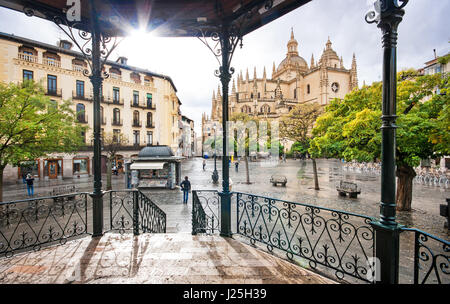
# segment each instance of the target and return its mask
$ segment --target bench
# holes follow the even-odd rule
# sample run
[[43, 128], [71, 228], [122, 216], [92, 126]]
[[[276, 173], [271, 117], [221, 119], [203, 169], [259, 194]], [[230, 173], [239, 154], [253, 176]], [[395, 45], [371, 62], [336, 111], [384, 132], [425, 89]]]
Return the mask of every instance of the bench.
[[[76, 188], [73, 184], [72, 186], [62, 186], [53, 188], [49, 195], [52, 196], [56, 196], [74, 193], [76, 193]], [[63, 203], [64, 199], [64, 197], [56, 197], [54, 198], [53, 199], [55, 204], [59, 204]], [[66, 199], [70, 201], [74, 200], [75, 199], [75, 195], [71, 196], [67, 196]]]
[[356, 183], [345, 181], [341, 180], [336, 186], [336, 190], [337, 190], [340, 196], [346, 196], [347, 192], [348, 193], [350, 198], [357, 198], [357, 195], [361, 193], [360, 189], [357, 185]]
[[285, 176], [281, 175], [272, 175], [270, 181], [271, 182], [273, 186], [277, 186], [277, 184], [281, 184], [284, 188], [285, 187], [287, 182], [287, 178]]

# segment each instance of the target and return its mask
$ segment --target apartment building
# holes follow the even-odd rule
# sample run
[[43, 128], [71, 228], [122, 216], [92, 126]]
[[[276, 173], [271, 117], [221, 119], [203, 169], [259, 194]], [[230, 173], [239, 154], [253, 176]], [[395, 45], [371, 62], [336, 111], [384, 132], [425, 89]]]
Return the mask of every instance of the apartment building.
[[[93, 126], [93, 92], [90, 79], [82, 73], [89, 65], [80, 53], [73, 49], [71, 41], [59, 40], [56, 46], [10, 34], [0, 33], [0, 81], [8, 83], [31, 79], [42, 83], [47, 95], [56, 102], [63, 100], [71, 100], [73, 109], [77, 114], [77, 121], [88, 126], [88, 131], [84, 134], [86, 146], [71, 155], [53, 153], [41, 159], [26, 161], [19, 167], [7, 167], [4, 174], [4, 182], [16, 182], [22, 174], [31, 172], [35, 177], [42, 179], [69, 178], [92, 175], [92, 165]], [[122, 147], [113, 163], [122, 169], [124, 160], [136, 156], [142, 147], [149, 145], [169, 145], [175, 154], [179, 145], [180, 130], [177, 123], [181, 120], [180, 101], [177, 96], [177, 90], [171, 78], [148, 70], [128, 65], [126, 57], [119, 57], [116, 61], [108, 60], [104, 66], [104, 71], [110, 75], [103, 82], [101, 93], [101, 134], [114, 134], [123, 133], [128, 139], [128, 144]], [[102, 172], [106, 172], [106, 156], [102, 155]]]

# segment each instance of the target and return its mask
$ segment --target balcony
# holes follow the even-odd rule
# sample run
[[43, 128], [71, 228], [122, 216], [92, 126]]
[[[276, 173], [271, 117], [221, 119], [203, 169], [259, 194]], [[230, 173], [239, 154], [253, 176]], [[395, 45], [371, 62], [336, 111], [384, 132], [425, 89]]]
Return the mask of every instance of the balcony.
[[142, 126], [142, 122], [140, 121], [135, 121], [135, 119], [132, 123], [132, 127], [141, 127]]
[[122, 119], [118, 120], [113, 118], [112, 123], [113, 126], [121, 126], [123, 125], [123, 121]]
[[63, 90], [59, 89], [46, 88], [45, 93], [45, 95], [58, 97], [62, 97], [62, 91]]
[[115, 99], [109, 96], [102, 96], [101, 98], [101, 102], [111, 104], [120, 105], [124, 105], [124, 100], [123, 98]]
[[81, 72], [81, 73], [87, 68], [81, 65], [77, 65], [73, 64], [72, 66], [72, 70], [77, 72]]
[[50, 58], [43, 58], [43, 64], [46, 65], [60, 68], [61, 66], [61, 62], [58, 60], [57, 60]]
[[87, 124], [88, 122], [88, 116], [86, 115], [80, 116], [82, 115], [78, 116], [77, 117], [77, 121], [78, 123]]
[[143, 108], [151, 110], [156, 110], [156, 104], [153, 103], [149, 104], [145, 105], [145, 107]]
[[79, 94], [79, 92], [73, 91], [72, 92], [72, 99], [76, 100], [93, 101], [93, 96], [90, 94], [91, 95]]
[[140, 108], [143, 106], [141, 105], [140, 105], [139, 101], [131, 100], [130, 102], [130, 106], [136, 108]]
[[38, 57], [34, 55], [22, 53], [18, 53], [18, 59], [21, 60], [31, 62], [37, 63], [38, 61]]
[[155, 128], [154, 122], [153, 121], [151, 122], [147, 122], [146, 124], [146, 128]]

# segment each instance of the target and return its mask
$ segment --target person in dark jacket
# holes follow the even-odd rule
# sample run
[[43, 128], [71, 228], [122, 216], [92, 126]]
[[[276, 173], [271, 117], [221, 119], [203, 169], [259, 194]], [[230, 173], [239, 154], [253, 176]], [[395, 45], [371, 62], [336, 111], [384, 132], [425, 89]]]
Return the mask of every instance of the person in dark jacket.
[[33, 196], [34, 194], [34, 187], [33, 182], [34, 184], [34, 179], [29, 173], [26, 178], [27, 188], [28, 196]]
[[191, 189], [191, 185], [189, 179], [188, 181], [188, 176], [185, 176], [185, 180], [180, 184], [181, 188], [181, 189], [183, 192], [183, 203], [186, 204], [187, 204], [188, 200], [188, 194]]

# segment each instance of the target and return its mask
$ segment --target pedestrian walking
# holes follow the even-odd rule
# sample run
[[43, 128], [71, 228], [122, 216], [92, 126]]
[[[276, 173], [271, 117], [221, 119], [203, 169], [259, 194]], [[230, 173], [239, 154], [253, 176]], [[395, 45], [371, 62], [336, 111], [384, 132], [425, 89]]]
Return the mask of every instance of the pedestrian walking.
[[33, 182], [34, 184], [34, 179], [29, 173], [26, 178], [27, 188], [28, 196], [33, 196], [34, 194], [34, 187]]
[[185, 180], [180, 184], [181, 188], [181, 189], [183, 192], [183, 204], [187, 204], [188, 200], [188, 195], [191, 189], [191, 185], [189, 179], [188, 181], [188, 176], [185, 176]]
[[205, 170], [206, 165], [206, 161], [204, 158], [203, 160], [203, 164], [202, 162], [203, 170], [204, 172]]
[[237, 160], [235, 163], [235, 171], [238, 172], [239, 163]]
[[24, 171], [22, 174], [22, 178], [23, 184], [26, 184], [26, 179], [27, 175]]

